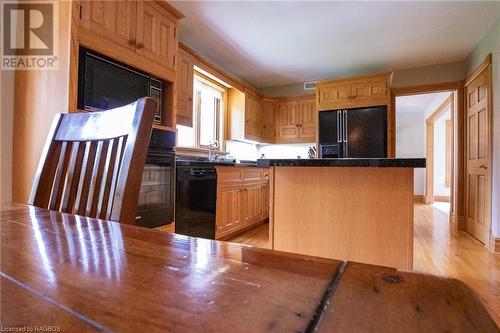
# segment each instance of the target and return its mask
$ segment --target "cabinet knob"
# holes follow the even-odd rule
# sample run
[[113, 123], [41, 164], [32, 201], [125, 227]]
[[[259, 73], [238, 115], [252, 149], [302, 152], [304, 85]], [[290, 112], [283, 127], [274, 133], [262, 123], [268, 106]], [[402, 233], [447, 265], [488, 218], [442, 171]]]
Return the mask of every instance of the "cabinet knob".
[[138, 43], [136, 47], [139, 49], [141, 49], [145, 46], [144, 45], [143, 43], [139, 43], [139, 45]]
[[482, 165], [478, 168], [487, 169], [487, 165]]

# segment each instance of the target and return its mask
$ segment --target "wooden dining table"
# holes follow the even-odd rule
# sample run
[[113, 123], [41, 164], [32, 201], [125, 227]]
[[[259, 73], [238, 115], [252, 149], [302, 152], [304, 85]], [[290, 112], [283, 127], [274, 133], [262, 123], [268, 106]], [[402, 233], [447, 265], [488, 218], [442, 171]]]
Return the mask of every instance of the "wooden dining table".
[[107, 221], [65, 214], [20, 204], [6, 204], [0, 208], [1, 230], [1, 330], [13, 332], [95, 332], [393, 332], [500, 332], [495, 323], [474, 292], [465, 284], [457, 280], [338, 260], [325, 259], [263, 249], [232, 243], [196, 238]]

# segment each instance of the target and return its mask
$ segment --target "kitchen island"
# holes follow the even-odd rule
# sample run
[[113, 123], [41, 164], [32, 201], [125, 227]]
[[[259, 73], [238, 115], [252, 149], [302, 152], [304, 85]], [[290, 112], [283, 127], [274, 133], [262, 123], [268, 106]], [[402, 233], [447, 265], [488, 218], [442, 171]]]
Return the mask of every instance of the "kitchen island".
[[283, 251], [329, 258], [335, 258], [404, 269], [413, 269], [413, 190], [414, 168], [425, 168], [425, 159], [266, 159], [258, 160], [258, 166], [270, 167], [270, 242], [273, 249]]

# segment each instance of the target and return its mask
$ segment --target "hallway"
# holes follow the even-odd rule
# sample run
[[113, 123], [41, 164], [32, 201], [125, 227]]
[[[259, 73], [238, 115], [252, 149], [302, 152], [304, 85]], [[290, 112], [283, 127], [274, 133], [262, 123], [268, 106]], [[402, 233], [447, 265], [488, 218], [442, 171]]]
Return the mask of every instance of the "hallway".
[[[484, 245], [464, 232], [457, 231], [449, 227], [448, 214], [430, 205], [415, 204], [414, 227], [415, 234], [414, 243], [414, 271], [456, 278], [463, 281], [474, 289], [491, 313], [496, 322], [500, 326], [500, 255], [494, 255], [488, 252]], [[268, 224], [262, 224], [230, 239], [229, 241], [260, 247], [268, 247]]]

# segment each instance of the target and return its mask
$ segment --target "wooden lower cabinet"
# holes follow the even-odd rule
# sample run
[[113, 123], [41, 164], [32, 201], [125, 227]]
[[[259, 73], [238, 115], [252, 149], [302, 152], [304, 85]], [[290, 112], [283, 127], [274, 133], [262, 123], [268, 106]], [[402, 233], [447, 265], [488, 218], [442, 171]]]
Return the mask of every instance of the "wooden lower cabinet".
[[[268, 218], [269, 214], [269, 188], [268, 171], [264, 172], [262, 168], [250, 167], [217, 167], [218, 177], [216, 215], [216, 239], [221, 239], [226, 238], [259, 223]], [[238, 180], [236, 175], [239, 175]]]
[[237, 187], [227, 187], [223, 188], [218, 188], [217, 193], [216, 216], [216, 238], [229, 234], [235, 230], [240, 229], [242, 224], [241, 203], [241, 188]]

